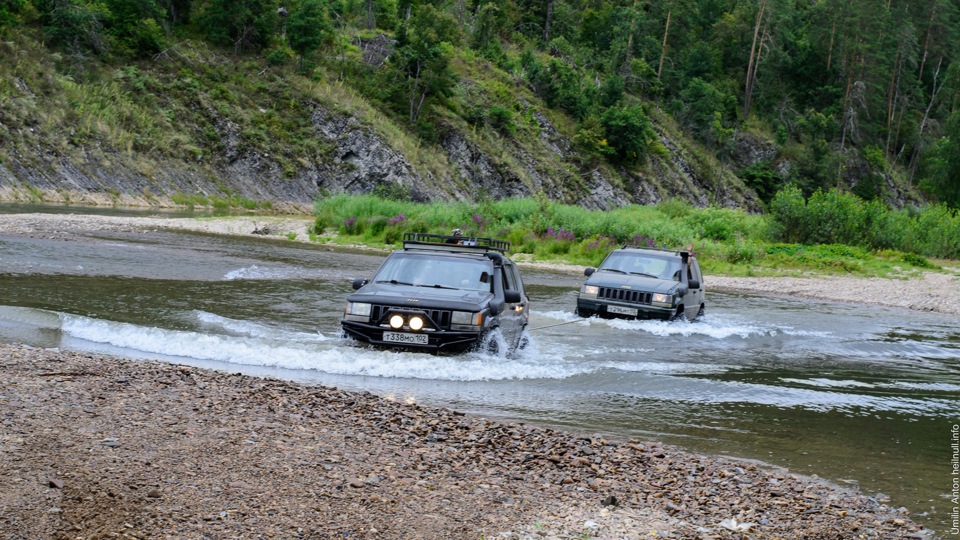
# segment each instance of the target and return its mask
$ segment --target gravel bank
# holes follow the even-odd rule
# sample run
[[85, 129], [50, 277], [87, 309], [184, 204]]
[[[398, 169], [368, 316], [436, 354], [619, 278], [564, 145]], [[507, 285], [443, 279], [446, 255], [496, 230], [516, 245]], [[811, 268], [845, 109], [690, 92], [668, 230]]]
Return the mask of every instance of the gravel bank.
[[0, 412], [0, 539], [188, 538], [380, 538], [384, 539], [737, 538], [771, 539], [924, 538], [927, 532], [908, 518], [906, 511], [816, 479], [737, 460], [686, 453], [654, 442], [619, 441], [469, 417], [453, 411], [390, 401], [376, 396], [146, 361], [131, 361], [95, 355], [0, 345]]

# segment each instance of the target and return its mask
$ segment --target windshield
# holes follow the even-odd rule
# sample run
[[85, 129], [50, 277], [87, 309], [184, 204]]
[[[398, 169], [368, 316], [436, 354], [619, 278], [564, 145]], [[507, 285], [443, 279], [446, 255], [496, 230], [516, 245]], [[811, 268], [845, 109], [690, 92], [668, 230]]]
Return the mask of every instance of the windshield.
[[641, 253], [621, 251], [616, 251], [609, 254], [601, 264], [598, 270], [619, 273], [651, 276], [662, 279], [669, 279], [680, 281], [680, 260], [673, 257], [663, 257]]
[[374, 278], [374, 282], [385, 282], [417, 286], [492, 292], [492, 265], [489, 261], [461, 259], [438, 256], [413, 255], [401, 253], [388, 257]]

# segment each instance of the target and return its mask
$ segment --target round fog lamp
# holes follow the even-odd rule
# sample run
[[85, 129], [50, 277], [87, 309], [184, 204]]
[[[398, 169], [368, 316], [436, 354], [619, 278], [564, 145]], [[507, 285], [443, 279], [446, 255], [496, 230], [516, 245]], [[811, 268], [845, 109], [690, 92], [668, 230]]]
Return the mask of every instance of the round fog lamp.
[[424, 322], [422, 318], [414, 316], [410, 319], [409, 324], [410, 328], [415, 331], [419, 331], [423, 328]]
[[389, 318], [389, 323], [392, 328], [397, 329], [402, 328], [404, 320], [402, 316], [398, 315], [394, 315]]

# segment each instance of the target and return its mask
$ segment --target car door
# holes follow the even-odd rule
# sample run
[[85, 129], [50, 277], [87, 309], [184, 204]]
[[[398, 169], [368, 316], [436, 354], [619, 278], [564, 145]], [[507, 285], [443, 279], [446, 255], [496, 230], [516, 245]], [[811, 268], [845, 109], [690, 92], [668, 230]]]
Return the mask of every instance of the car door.
[[[699, 265], [696, 259], [691, 257], [687, 266], [687, 275], [686, 283], [688, 287], [686, 295], [684, 297], [684, 308], [685, 314], [688, 320], [693, 320], [697, 316], [700, 306], [704, 301], [704, 287]], [[697, 287], [690, 286], [697, 285]]]
[[504, 289], [515, 291], [520, 295], [520, 302], [506, 302], [501, 321], [501, 330], [507, 343], [513, 348], [517, 346], [520, 340], [522, 331], [528, 319], [527, 308], [528, 302], [518, 268], [511, 262], [505, 261], [502, 268]]

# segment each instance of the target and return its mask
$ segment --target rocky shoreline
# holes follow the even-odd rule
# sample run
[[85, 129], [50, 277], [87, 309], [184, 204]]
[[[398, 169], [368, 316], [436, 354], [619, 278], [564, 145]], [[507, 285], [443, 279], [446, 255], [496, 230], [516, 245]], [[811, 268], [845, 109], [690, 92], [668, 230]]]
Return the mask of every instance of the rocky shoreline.
[[160, 363], [0, 344], [0, 364], [5, 382], [0, 390], [0, 539], [184, 538], [381, 538], [412, 539], [667, 538], [768, 539], [925, 538], [928, 532], [908, 518], [907, 511], [817, 479], [750, 462], [688, 453], [655, 442], [606, 440], [602, 436], [571, 433], [469, 417], [454, 411], [386, 400], [373, 395]]
[[[931, 533], [910, 519], [906, 510], [818, 479], [757, 463], [690, 453], [652, 441], [610, 441], [599, 435], [566, 432], [470, 417], [451, 410], [394, 402], [373, 395], [175, 365], [13, 345], [0, 345], [0, 539], [197, 538], [567, 539], [713, 538], [724, 539], [930, 538]], [[268, 226], [277, 235], [306, 239], [307, 219], [270, 217], [186, 219], [31, 214], [0, 216], [0, 233], [73, 240], [80, 231], [179, 228], [218, 234], [248, 234]], [[909, 307], [955, 314], [960, 300], [949, 297], [951, 275], [936, 274], [949, 281], [933, 283], [929, 302], [916, 294], [927, 280], [881, 280], [876, 286], [822, 279], [820, 289], [776, 280], [712, 278], [712, 287], [833, 299], [853, 286], [879, 287], [867, 302], [882, 303], [886, 297], [908, 296]]]

